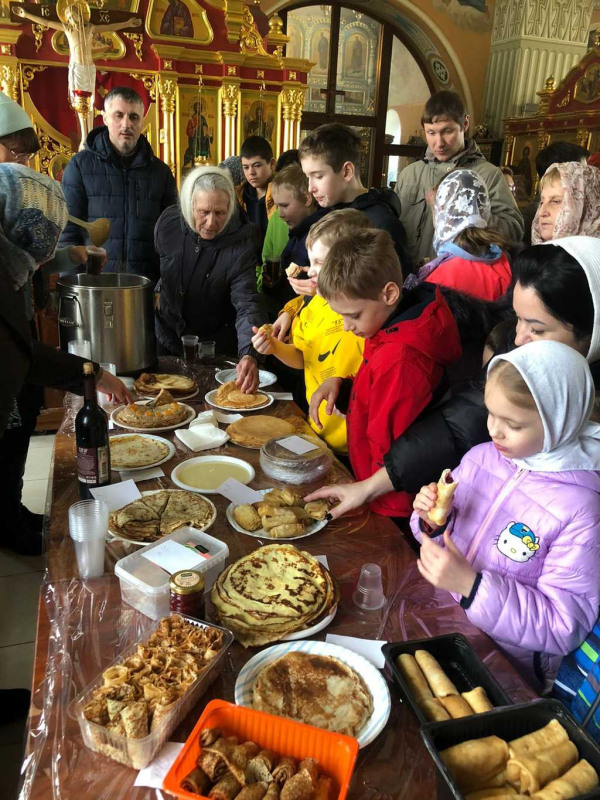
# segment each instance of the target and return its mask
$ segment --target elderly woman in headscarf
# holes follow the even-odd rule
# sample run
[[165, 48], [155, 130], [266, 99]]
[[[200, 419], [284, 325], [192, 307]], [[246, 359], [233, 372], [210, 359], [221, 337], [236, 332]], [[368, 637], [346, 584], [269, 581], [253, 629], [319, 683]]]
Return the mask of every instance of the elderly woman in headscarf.
[[237, 383], [243, 392], [254, 392], [258, 386], [257, 354], [251, 343], [253, 325], [259, 327], [267, 322], [267, 314], [256, 286], [256, 266], [260, 258], [257, 248], [256, 229], [239, 215], [233, 183], [227, 171], [217, 167], [198, 167], [190, 172], [182, 186], [179, 206], [173, 206], [163, 212], [155, 228], [155, 246], [160, 258], [159, 305], [156, 316], [156, 331], [160, 354], [180, 355], [182, 348], [180, 339], [183, 334], [197, 335], [200, 340], [215, 341], [217, 354], [239, 354]]
[[553, 163], [545, 173], [540, 182], [541, 197], [539, 207], [532, 225], [532, 245], [572, 236], [582, 235], [600, 238], [600, 171], [595, 167], [578, 162]]
[[490, 301], [495, 301], [509, 289], [512, 275], [509, 260], [504, 250], [506, 243], [501, 234], [489, 225], [491, 214], [490, 200], [486, 184], [478, 173], [467, 169], [459, 169], [453, 171], [441, 181], [433, 198], [434, 236], [433, 245], [438, 257], [419, 269], [416, 275], [409, 276], [404, 285], [406, 289], [413, 288], [424, 280], [442, 285]]

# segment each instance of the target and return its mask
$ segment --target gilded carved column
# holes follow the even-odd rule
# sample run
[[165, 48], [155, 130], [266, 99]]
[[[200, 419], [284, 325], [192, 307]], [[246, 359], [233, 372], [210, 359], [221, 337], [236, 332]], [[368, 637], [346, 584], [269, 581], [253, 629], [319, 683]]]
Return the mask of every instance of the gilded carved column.
[[20, 102], [19, 83], [20, 75], [17, 60], [10, 59], [10, 63], [3, 63], [0, 68], [0, 87], [3, 92], [17, 102]]
[[175, 78], [161, 73], [158, 80], [158, 90], [161, 101], [161, 109], [163, 116], [163, 123], [160, 135], [160, 139], [163, 146], [163, 159], [169, 167], [174, 175], [176, 170], [175, 155], [175, 134], [176, 82]]
[[224, 151], [223, 160], [238, 153], [236, 138], [236, 121], [240, 96], [239, 83], [225, 83], [220, 90], [224, 121]]
[[295, 111], [295, 120], [294, 143], [292, 144], [292, 148], [298, 148], [301, 141], [301, 134], [300, 136], [301, 127], [302, 113], [305, 102], [307, 90], [306, 88], [297, 89], [296, 101], [294, 109]]
[[281, 101], [283, 113], [284, 126], [283, 137], [283, 150], [293, 149], [297, 148], [300, 142], [300, 131], [302, 112], [305, 100], [306, 90], [304, 87], [288, 87], [283, 88], [281, 96]]

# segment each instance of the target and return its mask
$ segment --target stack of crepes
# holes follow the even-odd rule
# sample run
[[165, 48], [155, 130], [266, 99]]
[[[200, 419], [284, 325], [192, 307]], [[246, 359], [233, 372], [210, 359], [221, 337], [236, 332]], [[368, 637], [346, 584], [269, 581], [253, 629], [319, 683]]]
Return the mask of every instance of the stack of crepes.
[[211, 599], [217, 616], [224, 626], [230, 629], [244, 647], [262, 645], [279, 640], [288, 634], [308, 628], [320, 618], [332, 612], [339, 599], [339, 590], [329, 571], [307, 552], [302, 552], [290, 544], [272, 544], [252, 552], [232, 564], [220, 574], [211, 591]]
[[214, 403], [222, 407], [241, 410], [254, 408], [266, 405], [269, 401], [269, 396], [262, 392], [252, 393], [244, 393], [238, 387], [235, 381], [231, 381], [222, 385], [216, 391], [214, 397]]
[[161, 390], [168, 390], [174, 398], [184, 397], [188, 396], [196, 391], [198, 387], [196, 381], [183, 375], [142, 373], [138, 379], [134, 382], [135, 391], [141, 396], [157, 396]]
[[554, 718], [546, 726], [531, 733], [508, 742], [496, 736], [470, 740], [441, 751], [440, 755], [466, 800], [485, 800], [489, 798], [505, 798], [512, 800], [525, 800], [530, 797], [539, 800], [564, 800], [586, 794], [599, 785], [599, 776], [586, 759], [580, 759], [577, 747], [570, 741], [567, 730]]
[[214, 411], [210, 410], [201, 413], [191, 422], [187, 429], [182, 429], [176, 430], [175, 434], [186, 447], [195, 452], [216, 448], [222, 445], [229, 440], [230, 436], [227, 432], [220, 429]]

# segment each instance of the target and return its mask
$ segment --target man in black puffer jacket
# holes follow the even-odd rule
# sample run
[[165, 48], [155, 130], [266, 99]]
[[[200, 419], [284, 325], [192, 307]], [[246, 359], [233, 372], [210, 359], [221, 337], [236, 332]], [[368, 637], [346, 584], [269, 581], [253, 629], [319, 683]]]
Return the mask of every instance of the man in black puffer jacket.
[[[175, 180], [168, 166], [155, 156], [147, 138], [141, 134], [144, 111], [142, 98], [133, 90], [126, 87], [115, 87], [105, 97], [103, 117], [105, 125], [92, 130], [87, 138], [84, 150], [73, 157], [65, 169], [62, 184], [70, 215], [89, 221], [104, 217], [111, 221], [111, 234], [105, 245], [109, 257], [104, 272], [125, 272], [142, 275], [154, 281], [159, 279], [159, 260], [154, 248], [154, 227], [162, 212], [178, 200]], [[64, 245], [81, 245], [87, 242], [86, 231], [70, 222], [59, 240]]]

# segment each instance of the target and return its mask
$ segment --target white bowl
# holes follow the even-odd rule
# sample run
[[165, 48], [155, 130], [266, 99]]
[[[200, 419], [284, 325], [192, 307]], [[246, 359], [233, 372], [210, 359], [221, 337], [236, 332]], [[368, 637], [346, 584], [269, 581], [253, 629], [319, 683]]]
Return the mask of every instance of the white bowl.
[[209, 455], [189, 459], [180, 463], [173, 470], [171, 474], [171, 480], [178, 486], [183, 489], [193, 492], [205, 494], [218, 494], [217, 488], [194, 487], [187, 484], [178, 477], [182, 470], [192, 465], [218, 462], [228, 464], [234, 464], [244, 469], [246, 473], [246, 477], [238, 480], [242, 483], [247, 484], [255, 478], [255, 470], [250, 464], [240, 459], [229, 456]]

